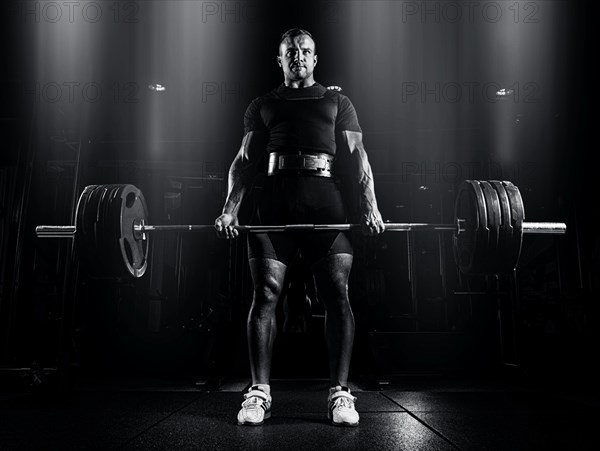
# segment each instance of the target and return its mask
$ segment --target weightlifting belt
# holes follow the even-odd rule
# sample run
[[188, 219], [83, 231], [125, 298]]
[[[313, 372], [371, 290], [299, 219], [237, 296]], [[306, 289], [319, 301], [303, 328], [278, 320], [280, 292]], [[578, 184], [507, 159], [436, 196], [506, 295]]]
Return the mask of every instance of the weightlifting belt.
[[273, 152], [269, 154], [268, 173], [269, 176], [280, 174], [286, 174], [309, 175], [327, 177], [333, 177], [332, 170], [333, 164], [335, 157], [325, 153], [285, 153]]

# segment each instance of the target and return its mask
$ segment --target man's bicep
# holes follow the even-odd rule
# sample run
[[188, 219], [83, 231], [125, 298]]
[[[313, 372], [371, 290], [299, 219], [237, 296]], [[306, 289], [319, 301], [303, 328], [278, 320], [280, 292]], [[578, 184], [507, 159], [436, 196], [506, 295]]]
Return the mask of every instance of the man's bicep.
[[351, 101], [345, 96], [339, 96], [338, 103], [338, 109], [335, 126], [337, 131], [345, 131], [345, 130], [358, 132], [362, 132], [356, 111]]
[[264, 154], [266, 142], [266, 137], [264, 133], [259, 131], [249, 131], [244, 135], [240, 149], [240, 155], [243, 159], [253, 163], [260, 159]]
[[341, 143], [343, 147], [343, 150], [347, 151], [349, 154], [353, 154], [357, 150], [364, 151], [363, 138], [362, 132], [346, 130], [341, 132]]

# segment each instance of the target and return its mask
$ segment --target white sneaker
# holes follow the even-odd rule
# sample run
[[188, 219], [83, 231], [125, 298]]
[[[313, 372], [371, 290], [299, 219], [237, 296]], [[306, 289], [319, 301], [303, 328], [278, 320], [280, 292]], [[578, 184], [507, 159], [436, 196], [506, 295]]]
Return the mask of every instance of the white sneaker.
[[350, 391], [347, 387], [337, 386], [336, 387], [330, 388], [328, 401], [328, 418], [332, 420], [332, 424], [338, 426], [357, 426], [359, 422], [359, 415], [355, 408], [354, 403], [358, 399], [350, 394]]
[[244, 394], [245, 401], [242, 403], [242, 407], [237, 416], [238, 425], [246, 425], [255, 426], [263, 424], [264, 420], [270, 418], [271, 414], [271, 407], [272, 399], [269, 393], [262, 388], [263, 386], [256, 385], [249, 388], [248, 393]]

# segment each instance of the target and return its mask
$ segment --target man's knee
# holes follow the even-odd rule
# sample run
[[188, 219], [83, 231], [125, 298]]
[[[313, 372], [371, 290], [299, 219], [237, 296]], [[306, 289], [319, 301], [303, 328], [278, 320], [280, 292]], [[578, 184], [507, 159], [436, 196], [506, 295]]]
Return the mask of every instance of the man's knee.
[[318, 287], [325, 294], [329, 297], [334, 297], [342, 300], [348, 297], [348, 275], [346, 270], [342, 268], [331, 270], [327, 276], [327, 280], [322, 280]]
[[281, 293], [280, 287], [269, 286], [265, 285], [266, 286], [259, 286], [254, 288], [254, 295], [253, 299], [255, 304], [262, 306], [269, 306], [272, 304], [276, 304], [278, 300]]
[[264, 274], [259, 280], [255, 281], [254, 286], [254, 294], [256, 299], [271, 301], [273, 300], [276, 301], [281, 293], [283, 284], [283, 275], [269, 274]]
[[319, 294], [328, 313], [337, 316], [352, 316], [352, 309], [349, 301], [347, 280], [340, 278], [333, 277], [329, 284], [322, 288]]
[[266, 277], [263, 283], [255, 284], [254, 288], [254, 292], [252, 310], [251, 314], [255, 316], [263, 316], [267, 315], [269, 316], [275, 313], [276, 306], [281, 295], [282, 285], [278, 279], [274, 277]]
[[278, 300], [281, 293], [285, 276], [285, 265], [278, 262], [267, 259], [251, 259], [250, 264], [253, 281], [254, 291], [254, 302], [261, 304], [269, 304]]
[[337, 296], [339, 297], [334, 297], [324, 302], [325, 308], [328, 314], [336, 317], [353, 318], [353, 314], [352, 309], [347, 296]]

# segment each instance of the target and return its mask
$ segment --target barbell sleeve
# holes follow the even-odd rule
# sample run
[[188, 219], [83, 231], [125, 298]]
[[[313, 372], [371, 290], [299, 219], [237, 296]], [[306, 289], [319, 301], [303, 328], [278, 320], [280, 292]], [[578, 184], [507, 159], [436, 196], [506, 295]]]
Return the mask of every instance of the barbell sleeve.
[[76, 226], [59, 226], [41, 225], [36, 227], [35, 231], [38, 238], [73, 238], [75, 234], [76, 230]]
[[523, 229], [523, 233], [530, 234], [565, 234], [567, 228], [565, 223], [555, 222], [523, 222], [522, 225]]

